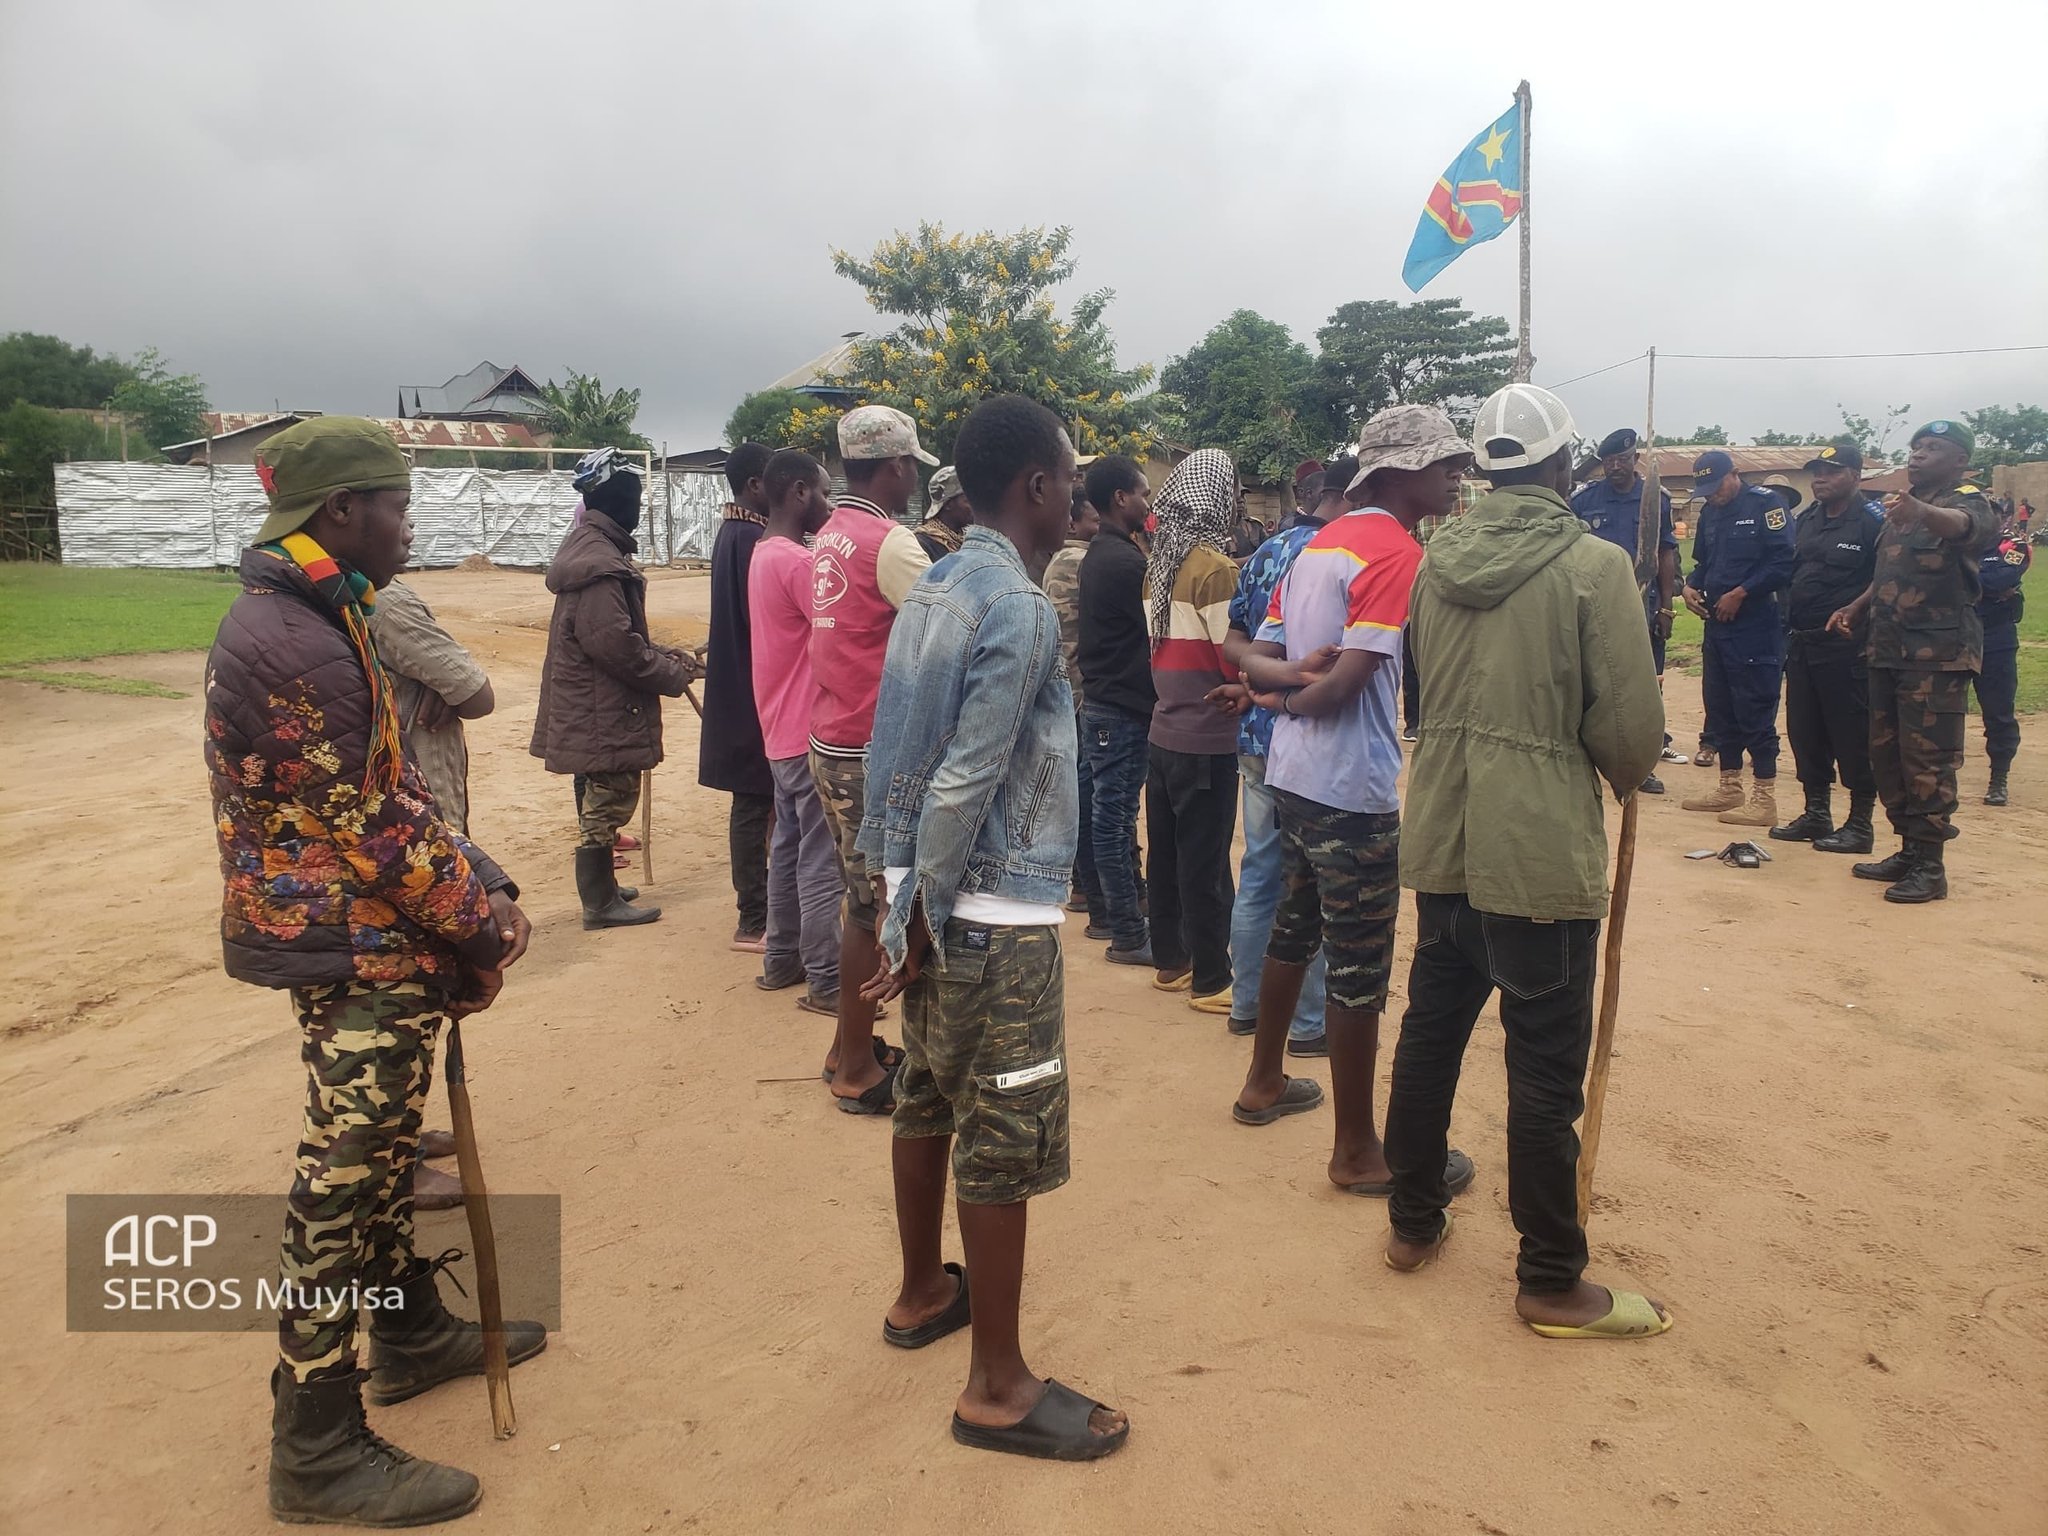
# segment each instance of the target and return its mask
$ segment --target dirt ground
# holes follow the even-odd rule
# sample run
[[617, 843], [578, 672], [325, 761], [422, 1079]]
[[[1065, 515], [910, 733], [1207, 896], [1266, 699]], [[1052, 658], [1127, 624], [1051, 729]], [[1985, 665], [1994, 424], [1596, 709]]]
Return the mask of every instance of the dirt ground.
[[[955, 1447], [946, 1419], [967, 1362], [966, 1336], [905, 1356], [877, 1336], [896, 1278], [885, 1125], [840, 1115], [814, 1079], [826, 1028], [749, 984], [757, 962], [730, 951], [723, 798], [695, 787], [696, 720], [673, 705], [654, 807], [657, 926], [585, 934], [573, 911], [571, 792], [526, 754], [548, 602], [530, 573], [430, 573], [418, 585], [494, 676], [498, 713], [472, 727], [474, 834], [522, 881], [537, 937], [498, 1007], [469, 1030], [473, 1088], [492, 1188], [561, 1194], [566, 1326], [515, 1378], [522, 1432], [493, 1444], [480, 1380], [373, 1414], [401, 1445], [478, 1471], [487, 1496], [469, 1531], [1303, 1532], [1482, 1533], [2038, 1533], [2048, 1526], [2048, 952], [2039, 936], [2048, 861], [2048, 721], [2032, 721], [2007, 811], [1979, 807], [1985, 766], [1974, 730], [1946, 904], [1890, 908], [1839, 859], [1794, 847], [1757, 873], [1681, 857], [1730, 833], [1676, 804], [1709, 770], [1668, 768], [1673, 795], [1646, 802], [1593, 1238], [1594, 1276], [1642, 1286], [1674, 1307], [1678, 1329], [1646, 1344], [1542, 1342], [1513, 1319], [1499, 1027], [1490, 1010], [1476, 1034], [1453, 1133], [1481, 1170], [1443, 1263], [1406, 1278], [1382, 1267], [1383, 1209], [1327, 1186], [1328, 1111], [1254, 1131], [1229, 1118], [1247, 1046], [1072, 938], [1068, 989], [1075, 1179], [1034, 1211], [1025, 1323], [1032, 1363], [1132, 1412], [1128, 1450], [1091, 1469], [1023, 1463]], [[284, 1192], [304, 1086], [287, 1002], [222, 975], [214, 918], [220, 891], [199, 749], [201, 657], [186, 654], [100, 664], [196, 690], [178, 702], [0, 686], [0, 913], [11, 941], [0, 1000], [0, 1280], [14, 1310], [0, 1341], [9, 1472], [0, 1482], [0, 1527], [71, 1535], [266, 1530], [267, 1335], [66, 1333], [61, 1270], [67, 1192]], [[704, 578], [656, 573], [651, 607], [666, 639], [702, 637]], [[1681, 743], [1698, 725], [1697, 682], [1674, 675], [1670, 708]]]

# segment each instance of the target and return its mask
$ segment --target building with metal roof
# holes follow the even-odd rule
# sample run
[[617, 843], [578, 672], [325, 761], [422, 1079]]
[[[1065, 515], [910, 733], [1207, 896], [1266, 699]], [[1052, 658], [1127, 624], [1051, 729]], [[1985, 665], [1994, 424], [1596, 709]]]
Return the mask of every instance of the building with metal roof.
[[516, 364], [505, 368], [485, 360], [467, 373], [455, 376], [442, 385], [403, 385], [399, 391], [400, 418], [433, 418], [445, 420], [496, 421], [526, 420], [540, 416], [546, 408], [541, 385]]

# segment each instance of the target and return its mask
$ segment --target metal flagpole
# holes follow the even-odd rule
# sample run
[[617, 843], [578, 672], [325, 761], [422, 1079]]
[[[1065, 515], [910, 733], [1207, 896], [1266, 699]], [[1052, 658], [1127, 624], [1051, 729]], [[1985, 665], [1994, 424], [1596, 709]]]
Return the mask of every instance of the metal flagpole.
[[1520, 341], [1514, 368], [1514, 379], [1519, 382], [1528, 382], [1532, 376], [1534, 358], [1531, 346], [1531, 232], [1530, 227], [1531, 185], [1530, 127], [1532, 115], [1532, 97], [1529, 82], [1524, 80], [1519, 83], [1515, 95], [1520, 108], [1520, 289]]

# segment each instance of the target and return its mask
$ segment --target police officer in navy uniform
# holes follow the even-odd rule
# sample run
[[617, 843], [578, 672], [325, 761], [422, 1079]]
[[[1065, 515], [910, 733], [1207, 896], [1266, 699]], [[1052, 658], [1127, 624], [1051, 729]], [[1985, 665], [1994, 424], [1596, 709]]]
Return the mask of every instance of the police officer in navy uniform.
[[[1780, 595], [1790, 582], [1795, 553], [1790, 511], [1777, 492], [1742, 483], [1729, 453], [1717, 449], [1701, 454], [1693, 465], [1695, 494], [1704, 499], [1695, 541], [1694, 566], [1683, 594], [1689, 608], [1706, 622], [1703, 661], [1707, 732], [1718, 749], [1721, 769], [1719, 789], [1683, 802], [1686, 810], [1718, 812], [1724, 824], [1767, 827], [1776, 825], [1775, 781], [1779, 746], [1776, 721], [1784, 659], [1785, 633]], [[1749, 753], [1755, 784], [1746, 804], [1742, 784], [1743, 753]]]
[[[1638, 467], [1638, 434], [1628, 427], [1611, 432], [1597, 447], [1600, 475], [1573, 495], [1570, 505], [1592, 534], [1618, 546], [1634, 563], [1640, 530], [1643, 483]], [[1660, 521], [1656, 575], [1645, 595], [1652, 650], [1660, 686], [1665, 669], [1665, 651], [1674, 616], [1673, 601], [1677, 585], [1678, 549], [1669, 496], [1659, 491]], [[1653, 772], [1640, 787], [1644, 793], [1663, 795], [1665, 787]], [[1685, 754], [1674, 751], [1666, 732], [1664, 761], [1687, 762]]]
[[[1872, 852], [1876, 785], [1870, 762], [1868, 676], [1863, 629], [1845, 637], [1828, 631], [1828, 620], [1870, 586], [1883, 519], [1882, 506], [1860, 490], [1863, 456], [1854, 441], [1842, 440], [1828, 447], [1804, 466], [1813, 476], [1814, 504], [1796, 520], [1795, 563], [1787, 601], [1786, 727], [1805, 801], [1803, 814], [1769, 834], [1774, 840], [1810, 842], [1821, 851], [1857, 854]], [[1838, 829], [1832, 823], [1831, 792], [1837, 773], [1850, 796], [1849, 815]]]
[[2031, 561], [2031, 551], [2023, 532], [2008, 518], [1997, 542], [1980, 560], [1979, 575], [1983, 593], [1977, 608], [1984, 628], [1982, 667], [1974, 680], [1990, 764], [1990, 779], [1983, 803], [1991, 807], [2008, 805], [2008, 769], [2021, 741], [2016, 709], [2018, 626], [2024, 610], [2023, 580]]

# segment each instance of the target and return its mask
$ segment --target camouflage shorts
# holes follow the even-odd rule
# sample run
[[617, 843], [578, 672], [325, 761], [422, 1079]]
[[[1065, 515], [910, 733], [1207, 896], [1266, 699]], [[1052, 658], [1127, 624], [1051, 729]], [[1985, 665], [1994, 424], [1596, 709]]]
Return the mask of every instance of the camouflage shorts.
[[[293, 990], [309, 1092], [282, 1242], [281, 1277], [298, 1295], [308, 1291], [346, 1294], [353, 1282], [363, 1287], [387, 1285], [412, 1262], [413, 1177], [437, 1034], [446, 1017], [441, 993], [421, 983], [356, 983]], [[301, 1381], [342, 1374], [355, 1368], [356, 1311], [351, 1305], [311, 1307], [287, 1303], [280, 1312], [280, 1350], [287, 1368]]]
[[975, 925], [953, 919], [944, 926], [942, 972], [936, 955], [905, 994], [904, 1058], [897, 1082], [893, 1134], [905, 1138], [954, 1135], [952, 1162], [957, 1198], [968, 1204], [1010, 1204], [1052, 1191], [1069, 1179], [1069, 1092], [1064, 1035], [1063, 959], [1056, 928]]
[[1267, 955], [1288, 964], [1307, 966], [1321, 947], [1326, 951], [1328, 1002], [1349, 1009], [1378, 1012], [1386, 1006], [1400, 893], [1398, 870], [1400, 823], [1398, 813], [1378, 814], [1345, 811], [1276, 789], [1276, 815], [1283, 849], [1283, 885]]
[[637, 772], [594, 772], [580, 777], [582, 788], [577, 802], [582, 846], [611, 847], [618, 829], [630, 822], [638, 803], [642, 776]]
[[877, 901], [864, 858], [856, 846], [864, 811], [866, 758], [828, 756], [813, 748], [809, 755], [811, 773], [837, 848], [846, 895], [845, 920], [872, 934], [877, 926]]

